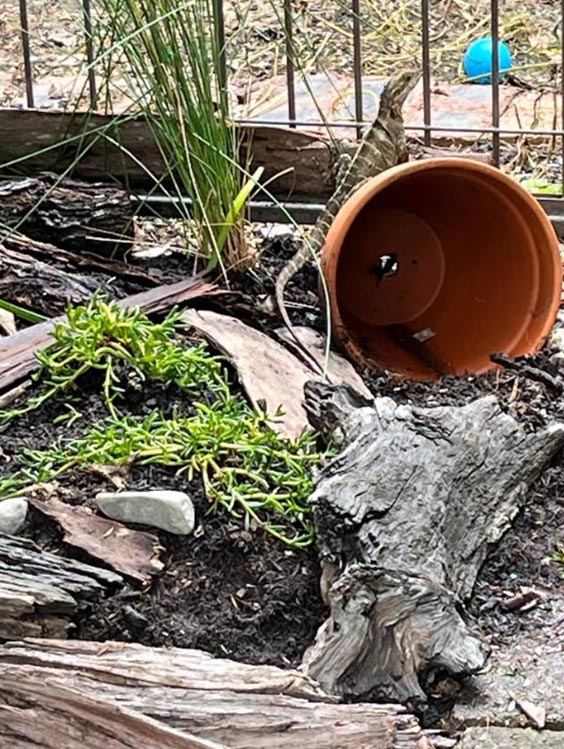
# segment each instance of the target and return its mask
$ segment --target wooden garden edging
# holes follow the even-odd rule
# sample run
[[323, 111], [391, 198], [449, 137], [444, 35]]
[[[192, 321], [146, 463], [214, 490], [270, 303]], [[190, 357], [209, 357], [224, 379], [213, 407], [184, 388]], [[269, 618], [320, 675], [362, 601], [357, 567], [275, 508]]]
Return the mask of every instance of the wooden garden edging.
[[298, 749], [432, 749], [416, 720], [400, 705], [344, 704], [325, 694], [314, 681], [298, 671], [236, 663], [195, 650], [152, 648], [129, 644], [37, 639], [5, 644], [0, 650], [0, 746], [23, 749], [123, 749], [139, 745], [151, 749]]

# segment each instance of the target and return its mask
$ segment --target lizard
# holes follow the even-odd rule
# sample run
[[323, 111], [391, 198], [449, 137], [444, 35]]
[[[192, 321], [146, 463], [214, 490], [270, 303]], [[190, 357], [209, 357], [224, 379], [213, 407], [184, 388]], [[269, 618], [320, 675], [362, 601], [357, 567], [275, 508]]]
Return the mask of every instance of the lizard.
[[372, 177], [400, 163], [407, 161], [409, 156], [405, 138], [402, 110], [405, 100], [420, 78], [419, 71], [410, 70], [392, 77], [386, 84], [381, 95], [377, 116], [367, 129], [354, 154], [347, 160], [342, 159], [336, 181], [336, 187], [305, 241], [295, 254], [280, 271], [275, 284], [275, 299], [284, 323], [299, 347], [311, 361], [311, 355], [306, 351], [294, 330], [284, 303], [284, 291], [288, 282], [305, 264], [311, 256], [317, 257], [323, 247], [328, 230], [340, 209], [355, 190]]

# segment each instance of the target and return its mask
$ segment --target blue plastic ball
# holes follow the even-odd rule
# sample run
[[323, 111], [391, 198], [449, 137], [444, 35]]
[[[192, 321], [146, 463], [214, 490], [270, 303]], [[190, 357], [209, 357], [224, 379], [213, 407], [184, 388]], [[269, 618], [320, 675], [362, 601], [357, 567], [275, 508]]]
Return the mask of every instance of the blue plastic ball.
[[[473, 41], [467, 49], [463, 60], [464, 70], [467, 76], [474, 79], [473, 82], [481, 84], [490, 84], [492, 80], [491, 76], [493, 65], [493, 43], [491, 37], [489, 37]], [[498, 47], [499, 68], [500, 72], [499, 79], [503, 80], [505, 73], [512, 65], [512, 57], [509, 47], [504, 43], [500, 41]]]

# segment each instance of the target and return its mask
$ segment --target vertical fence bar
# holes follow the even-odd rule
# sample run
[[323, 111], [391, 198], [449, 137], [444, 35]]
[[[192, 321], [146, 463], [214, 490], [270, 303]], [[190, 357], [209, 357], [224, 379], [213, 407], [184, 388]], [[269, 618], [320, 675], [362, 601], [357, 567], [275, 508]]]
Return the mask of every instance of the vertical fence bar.
[[218, 82], [221, 90], [225, 92], [226, 100], [228, 99], [227, 92], [228, 81], [226, 51], [225, 20], [224, 13], [223, 0], [214, 0], [215, 32], [217, 36], [217, 44], [219, 51], [219, 63]]
[[290, 127], [295, 127], [296, 113], [295, 88], [294, 48], [293, 43], [293, 23], [292, 0], [284, 0], [284, 20], [286, 47], [286, 75], [288, 102], [288, 118]]
[[[360, 5], [360, 0], [352, 0], [353, 26], [353, 58], [354, 80], [355, 112], [355, 120], [360, 123], [363, 122], [363, 101], [362, 78], [362, 59], [361, 36]], [[357, 138], [360, 139], [362, 135], [362, 126], [357, 126]]]
[[32, 75], [32, 69], [29, 38], [29, 29], [27, 7], [27, 0], [20, 0], [19, 5], [22, 46], [25, 78], [27, 108], [34, 108], [33, 80]]
[[92, 24], [91, 4], [89, 0], [82, 0], [84, 28], [86, 49], [86, 55], [88, 66], [88, 80], [89, 90], [90, 108], [95, 110], [97, 103], [97, 93], [95, 71], [93, 66], [94, 58]]
[[431, 95], [431, 75], [430, 52], [430, 21], [429, 0], [421, 0], [422, 28], [422, 61], [423, 83], [423, 119], [425, 128], [424, 133], [424, 142], [425, 146], [431, 146], [432, 140], [431, 126], [432, 122]]
[[561, 144], [561, 152], [560, 156], [561, 160], [561, 198], [564, 198], [564, 0], [561, 0], [560, 7], [561, 18], [560, 19], [560, 34], [561, 56], [561, 82], [560, 91], [561, 125], [562, 135], [560, 140]]
[[500, 122], [499, 72], [499, 5], [498, 0], [491, 0], [491, 26], [492, 48], [492, 127], [494, 131], [492, 135], [493, 159], [496, 166], [499, 166], [500, 160], [500, 134], [499, 130]]

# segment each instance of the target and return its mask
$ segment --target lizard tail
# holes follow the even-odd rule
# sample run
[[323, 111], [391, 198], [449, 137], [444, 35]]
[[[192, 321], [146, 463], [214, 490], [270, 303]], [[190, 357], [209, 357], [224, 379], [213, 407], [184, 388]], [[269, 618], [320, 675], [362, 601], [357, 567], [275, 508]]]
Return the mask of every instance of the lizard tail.
[[297, 257], [283, 269], [276, 280], [275, 287], [275, 297], [278, 308], [284, 324], [292, 337], [306, 363], [318, 373], [323, 375], [323, 368], [318, 362], [299, 338], [294, 329], [285, 306], [284, 297], [285, 288], [288, 282], [305, 264], [307, 257], [305, 254]]

